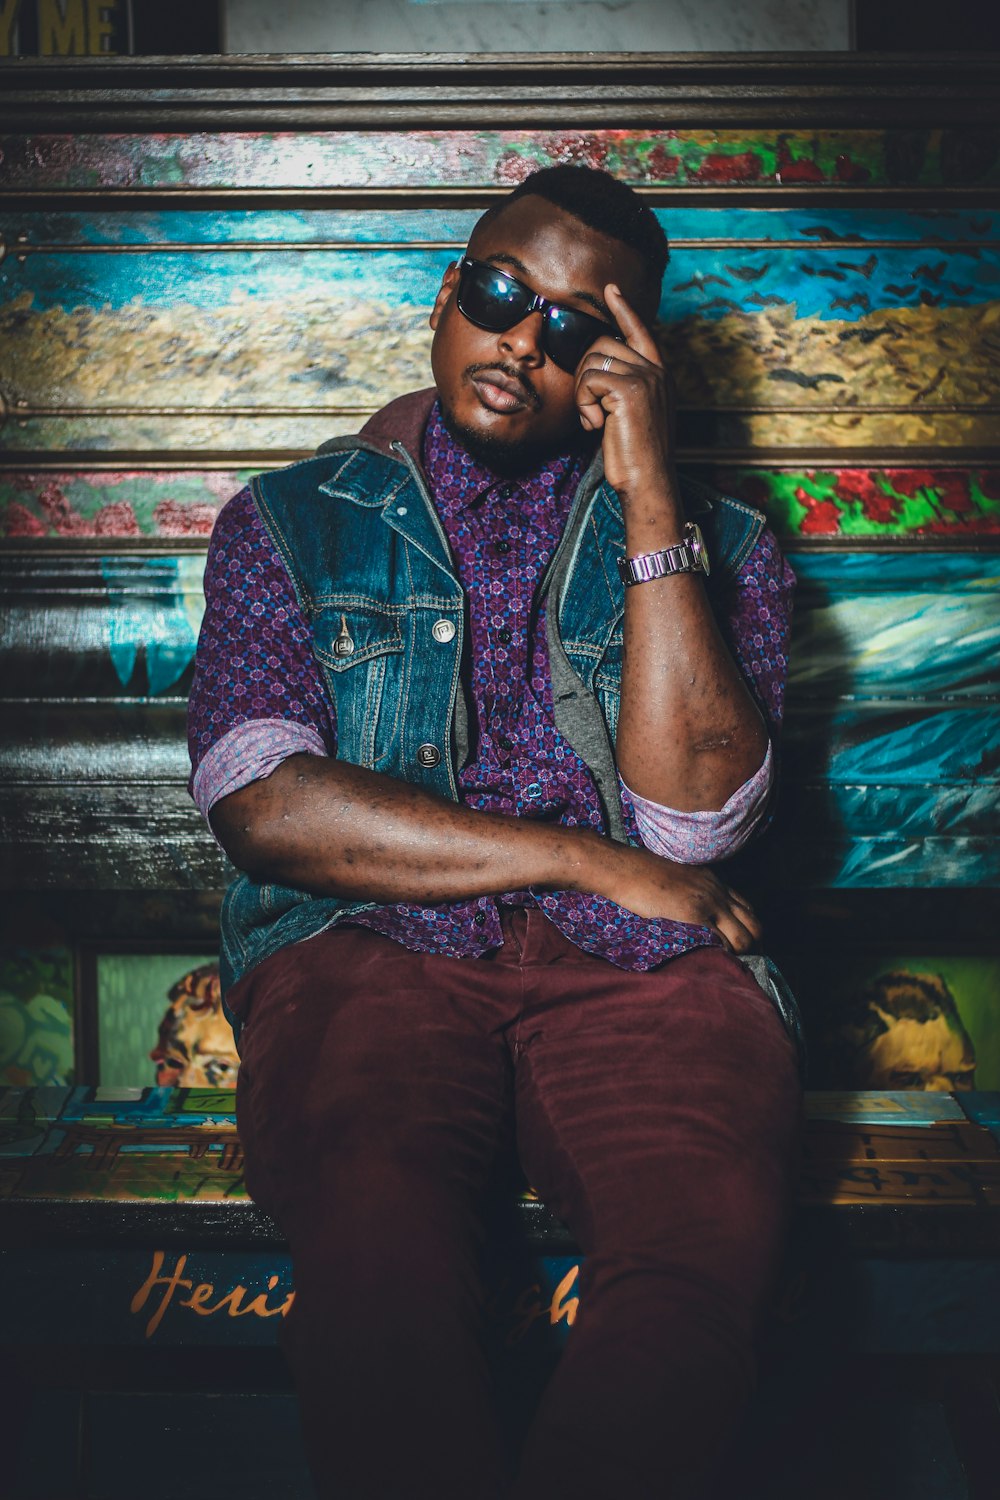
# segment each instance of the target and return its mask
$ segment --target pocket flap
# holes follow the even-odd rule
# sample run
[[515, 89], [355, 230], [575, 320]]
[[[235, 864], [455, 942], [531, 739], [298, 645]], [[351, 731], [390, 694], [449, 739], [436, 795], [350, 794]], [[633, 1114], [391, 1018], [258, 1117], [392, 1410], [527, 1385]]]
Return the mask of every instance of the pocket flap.
[[342, 606], [330, 605], [323, 607], [314, 618], [314, 648], [320, 661], [333, 671], [341, 672], [385, 654], [403, 652], [404, 644], [399, 618], [394, 613], [368, 605], [346, 602]]

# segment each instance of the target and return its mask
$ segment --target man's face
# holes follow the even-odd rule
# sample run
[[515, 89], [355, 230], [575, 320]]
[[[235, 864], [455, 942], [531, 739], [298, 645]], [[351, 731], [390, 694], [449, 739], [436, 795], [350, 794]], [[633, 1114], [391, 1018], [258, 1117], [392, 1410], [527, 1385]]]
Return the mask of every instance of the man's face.
[[951, 1092], [973, 1089], [975, 1085], [975, 1055], [971, 1041], [964, 1029], [951, 1026], [944, 1015], [923, 1022], [912, 1017], [897, 1018], [885, 1012], [878, 1012], [889, 1029], [878, 1036], [858, 1066], [858, 1077], [852, 1081], [853, 1086], [864, 1089], [915, 1090]]
[[[454, 437], [476, 458], [498, 472], [513, 473], [533, 469], [544, 457], [567, 450], [582, 434], [575, 401], [575, 374], [560, 369], [541, 349], [542, 317], [537, 311], [505, 332], [490, 332], [469, 322], [457, 307], [458, 265], [447, 271], [430, 319], [433, 330], [432, 367], [446, 425]], [[641, 311], [647, 295], [640, 256], [625, 245], [590, 228], [540, 197], [525, 195], [475, 231], [469, 247], [469, 257], [496, 265], [550, 300], [614, 324], [603, 295], [608, 282], [617, 283], [627, 300]]]

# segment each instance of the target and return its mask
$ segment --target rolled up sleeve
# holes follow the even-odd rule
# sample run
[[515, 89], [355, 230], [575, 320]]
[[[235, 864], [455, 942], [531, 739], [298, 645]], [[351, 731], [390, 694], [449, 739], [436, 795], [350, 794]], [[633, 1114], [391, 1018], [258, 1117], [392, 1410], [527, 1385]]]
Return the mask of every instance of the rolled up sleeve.
[[204, 817], [220, 798], [272, 773], [290, 754], [336, 754], [335, 715], [312, 650], [312, 634], [286, 570], [261, 520], [249, 490], [243, 490], [221, 511], [211, 540], [205, 575], [206, 604], [188, 709], [188, 738], [192, 772], [189, 789]]
[[712, 862], [736, 853], [750, 838], [765, 816], [774, 782], [774, 756], [769, 742], [764, 761], [756, 773], [733, 793], [720, 810], [683, 811], [650, 801], [633, 792], [621, 781], [622, 798], [630, 803], [642, 843], [653, 852], [674, 862], [700, 864]]

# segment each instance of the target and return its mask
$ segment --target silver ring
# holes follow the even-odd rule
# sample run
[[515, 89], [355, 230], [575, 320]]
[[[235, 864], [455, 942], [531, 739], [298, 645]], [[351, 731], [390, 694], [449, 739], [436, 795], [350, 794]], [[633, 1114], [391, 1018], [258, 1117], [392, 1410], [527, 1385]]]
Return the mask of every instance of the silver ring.
[[606, 356], [603, 361], [601, 367], [602, 372], [607, 372], [611, 367], [614, 361], [612, 356]]

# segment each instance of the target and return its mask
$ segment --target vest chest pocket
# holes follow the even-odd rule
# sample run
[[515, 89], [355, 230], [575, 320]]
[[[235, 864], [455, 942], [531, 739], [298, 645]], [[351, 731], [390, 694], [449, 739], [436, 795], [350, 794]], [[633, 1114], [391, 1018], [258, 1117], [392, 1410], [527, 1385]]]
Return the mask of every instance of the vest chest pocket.
[[401, 720], [404, 689], [404, 638], [398, 614], [367, 603], [327, 601], [314, 617], [313, 647], [336, 705], [338, 758], [373, 769], [385, 769], [398, 753], [397, 740]]

